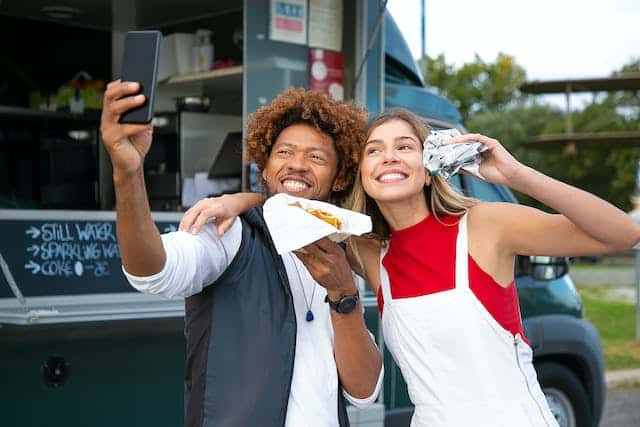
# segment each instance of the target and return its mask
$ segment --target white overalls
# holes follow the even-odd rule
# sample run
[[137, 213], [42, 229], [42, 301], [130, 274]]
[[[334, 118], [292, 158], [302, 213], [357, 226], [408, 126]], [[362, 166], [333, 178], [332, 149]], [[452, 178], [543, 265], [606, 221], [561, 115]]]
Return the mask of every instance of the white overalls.
[[469, 288], [468, 271], [468, 253], [466, 215], [460, 218], [456, 247], [455, 289], [417, 297], [392, 299], [388, 275], [382, 264], [386, 249], [382, 251], [380, 259], [380, 275], [384, 306], [382, 321], [385, 343], [399, 366], [407, 383], [409, 395], [416, 409], [410, 426], [441, 427], [491, 426], [518, 427], [558, 426], [548, 407], [546, 400], [538, 383], [532, 361], [532, 350], [518, 333], [515, 337], [495, 320]]

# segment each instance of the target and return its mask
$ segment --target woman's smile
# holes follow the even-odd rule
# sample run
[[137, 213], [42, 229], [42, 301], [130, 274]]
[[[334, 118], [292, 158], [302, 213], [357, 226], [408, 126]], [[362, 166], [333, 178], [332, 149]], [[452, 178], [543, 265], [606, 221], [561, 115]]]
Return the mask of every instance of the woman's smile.
[[384, 184], [402, 182], [408, 178], [408, 174], [401, 171], [394, 170], [390, 170], [382, 173], [376, 178], [377, 181]]

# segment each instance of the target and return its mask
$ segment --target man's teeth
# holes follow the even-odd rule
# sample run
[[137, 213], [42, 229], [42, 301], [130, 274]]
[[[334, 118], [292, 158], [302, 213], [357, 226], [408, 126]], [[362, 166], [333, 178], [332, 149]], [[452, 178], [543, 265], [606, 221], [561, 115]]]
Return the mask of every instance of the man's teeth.
[[288, 190], [293, 191], [301, 191], [306, 189], [309, 187], [307, 184], [300, 181], [291, 180], [287, 180], [283, 182], [283, 186]]
[[379, 177], [378, 180], [382, 182], [386, 182], [393, 181], [401, 180], [405, 178], [405, 175], [400, 173], [388, 173], [390, 174], [385, 174]]

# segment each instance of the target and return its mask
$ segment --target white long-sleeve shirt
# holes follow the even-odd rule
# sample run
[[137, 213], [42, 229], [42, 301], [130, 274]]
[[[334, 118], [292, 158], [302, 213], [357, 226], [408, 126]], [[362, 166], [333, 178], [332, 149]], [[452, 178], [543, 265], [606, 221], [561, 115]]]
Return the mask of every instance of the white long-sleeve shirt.
[[[327, 291], [314, 280], [302, 262], [292, 252], [282, 256], [290, 284], [297, 321], [296, 348], [293, 373], [285, 426], [338, 426], [337, 400], [338, 378], [334, 355], [334, 339], [329, 306], [324, 301]], [[230, 264], [239, 249], [242, 236], [242, 223], [238, 218], [232, 226], [220, 239], [217, 235], [215, 225], [207, 224], [198, 235], [180, 231], [161, 235], [166, 255], [166, 263], [161, 272], [147, 277], [134, 276], [122, 270], [132, 286], [142, 292], [172, 297], [177, 296], [187, 297], [201, 292], [203, 287], [214, 282]], [[375, 390], [368, 398], [358, 399], [343, 391], [345, 398], [356, 407], [365, 407], [374, 402], [380, 392], [384, 371], [381, 367]], [[309, 322], [305, 319], [308, 308], [313, 312], [314, 320]]]

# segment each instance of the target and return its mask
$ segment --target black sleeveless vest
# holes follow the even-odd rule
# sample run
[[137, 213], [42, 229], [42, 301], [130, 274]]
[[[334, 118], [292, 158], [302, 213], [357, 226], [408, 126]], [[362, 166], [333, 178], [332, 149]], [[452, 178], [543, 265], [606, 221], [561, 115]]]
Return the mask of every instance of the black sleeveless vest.
[[[293, 372], [296, 337], [296, 317], [287, 275], [282, 259], [276, 252], [264, 221], [261, 207], [256, 207], [242, 217], [242, 238], [239, 251], [223, 274], [212, 284], [185, 300], [186, 369], [185, 376], [185, 427], [207, 427], [284, 426]], [[338, 384], [338, 415], [340, 426], [349, 426], [344, 398]]]

